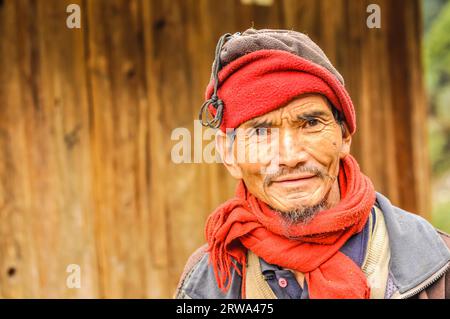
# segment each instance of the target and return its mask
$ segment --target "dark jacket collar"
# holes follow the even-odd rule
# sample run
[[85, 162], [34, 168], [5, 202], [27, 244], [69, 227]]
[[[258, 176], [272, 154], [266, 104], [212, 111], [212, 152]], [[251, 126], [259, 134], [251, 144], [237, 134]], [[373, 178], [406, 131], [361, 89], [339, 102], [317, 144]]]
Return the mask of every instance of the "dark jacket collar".
[[400, 293], [404, 293], [418, 286], [444, 267], [450, 263], [450, 251], [442, 239], [432, 225], [420, 216], [405, 211], [397, 207], [393, 206], [387, 198], [381, 194], [377, 192], [376, 200], [376, 204], [382, 211], [384, 216], [388, 234], [391, 254], [389, 267], [391, 276]]

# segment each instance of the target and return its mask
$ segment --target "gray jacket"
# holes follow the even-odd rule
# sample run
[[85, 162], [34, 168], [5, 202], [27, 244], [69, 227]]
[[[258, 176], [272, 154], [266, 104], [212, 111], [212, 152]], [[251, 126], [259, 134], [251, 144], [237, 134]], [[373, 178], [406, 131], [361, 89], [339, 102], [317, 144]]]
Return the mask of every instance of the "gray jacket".
[[[388, 233], [391, 253], [386, 298], [450, 298], [450, 276], [447, 272], [450, 267], [450, 237], [446, 234], [436, 230], [432, 225], [420, 216], [410, 213], [392, 205], [388, 199], [377, 192], [376, 204], [383, 213]], [[232, 268], [231, 286], [227, 293], [223, 293], [217, 286], [212, 266], [208, 262], [209, 257], [205, 245], [200, 248], [189, 258], [175, 294], [176, 298], [210, 299], [214, 298], [239, 299], [242, 279]]]

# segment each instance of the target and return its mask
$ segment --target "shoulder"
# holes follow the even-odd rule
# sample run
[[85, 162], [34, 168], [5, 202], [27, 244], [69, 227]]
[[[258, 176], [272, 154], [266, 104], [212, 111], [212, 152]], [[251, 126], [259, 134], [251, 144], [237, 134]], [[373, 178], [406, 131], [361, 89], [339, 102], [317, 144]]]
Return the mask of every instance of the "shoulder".
[[174, 297], [178, 299], [179, 298], [183, 298], [184, 289], [183, 289], [185, 284], [189, 279], [189, 278], [193, 271], [200, 263], [200, 262], [207, 253], [207, 244], [205, 244], [192, 253], [188, 259], [185, 265], [177, 286]]
[[383, 213], [389, 239], [390, 253], [390, 271], [394, 278], [395, 283], [401, 293], [408, 291], [429, 279], [444, 268], [450, 261], [449, 237], [444, 233], [437, 230], [426, 220], [422, 217], [392, 205], [388, 199], [377, 192], [377, 205]]
[[[382, 211], [385, 218], [390, 235], [394, 235], [394, 237], [400, 239], [404, 237], [409, 239], [412, 233], [418, 236], [423, 238], [421, 239], [437, 240], [441, 243], [445, 236], [448, 240], [448, 235], [443, 232], [438, 230], [428, 221], [424, 218], [418, 215], [393, 205], [391, 203], [386, 197], [379, 193], [377, 193], [377, 205]], [[448, 247], [448, 241], [446, 243]]]
[[175, 298], [180, 299], [239, 299], [241, 294], [241, 278], [232, 267], [231, 271], [231, 278], [232, 282], [230, 288], [227, 292], [224, 292], [218, 288], [213, 268], [209, 261], [209, 254], [207, 250], [207, 245], [205, 244], [199, 248], [189, 257], [182, 274], [177, 288], [175, 294]]
[[424, 218], [416, 214], [407, 211], [401, 208], [395, 206], [385, 197], [377, 192], [377, 206], [382, 210], [386, 223], [390, 240], [393, 240], [392, 245], [396, 246], [409, 252], [419, 249], [423, 252], [428, 252], [428, 254], [435, 254], [437, 258], [448, 258], [450, 251], [449, 235], [437, 229], [428, 221]]

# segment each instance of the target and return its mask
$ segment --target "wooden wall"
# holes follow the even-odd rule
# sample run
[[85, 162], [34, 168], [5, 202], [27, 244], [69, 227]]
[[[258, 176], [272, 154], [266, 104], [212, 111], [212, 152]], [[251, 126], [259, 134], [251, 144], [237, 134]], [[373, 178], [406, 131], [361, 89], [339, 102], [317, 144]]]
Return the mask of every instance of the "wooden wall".
[[[216, 41], [222, 33], [242, 31], [249, 27], [295, 29], [306, 33], [318, 42], [343, 74], [357, 110], [359, 128], [353, 144], [353, 152], [378, 189], [404, 208], [427, 216], [429, 200], [424, 92], [422, 82], [420, 47], [421, 24], [419, 1], [377, 0], [382, 10], [382, 29], [366, 28], [366, 6], [373, 1], [345, 0], [275, 0], [272, 6], [243, 5], [239, 0], [154, 0], [2, 0], [0, 7], [0, 297], [137, 298], [171, 297], [188, 254], [204, 242], [203, 228], [206, 217], [212, 209], [232, 194], [234, 183], [220, 164], [173, 164], [170, 159], [172, 129], [179, 127], [192, 128], [209, 76]], [[82, 11], [82, 29], [66, 29], [66, 5], [78, 2]], [[74, 263], [81, 267], [81, 289], [68, 289], [66, 266]]]

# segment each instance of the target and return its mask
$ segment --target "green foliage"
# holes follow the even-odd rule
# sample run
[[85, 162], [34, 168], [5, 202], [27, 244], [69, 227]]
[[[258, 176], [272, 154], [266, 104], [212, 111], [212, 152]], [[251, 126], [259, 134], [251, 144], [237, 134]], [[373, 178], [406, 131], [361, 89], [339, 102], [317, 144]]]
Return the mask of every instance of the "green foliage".
[[433, 218], [432, 222], [435, 227], [448, 233], [450, 232], [450, 201], [448, 202], [442, 202], [434, 206], [433, 211]]
[[[436, 190], [443, 191], [439, 187], [446, 187], [442, 181], [450, 176], [450, 1], [446, 0], [423, 0], [424, 16], [424, 30], [425, 34], [424, 49], [424, 61], [426, 73], [425, 75], [429, 102], [429, 136], [430, 156], [432, 167], [432, 173], [434, 188]], [[442, 199], [442, 196], [433, 198], [433, 224], [437, 227], [450, 233], [450, 190], [443, 190], [449, 194], [449, 199]]]
[[430, 119], [429, 126], [430, 152], [433, 176], [437, 178], [443, 175], [450, 170], [450, 1], [434, 0], [424, 0], [425, 34], [425, 42], [424, 53], [426, 72], [426, 80], [430, 104]]
[[430, 26], [425, 38], [425, 61], [427, 73], [427, 82], [428, 88], [433, 96], [436, 94], [440, 94], [440, 89], [447, 87], [450, 83], [450, 14], [450, 2], [447, 2], [442, 8], [442, 9], [434, 21]]

